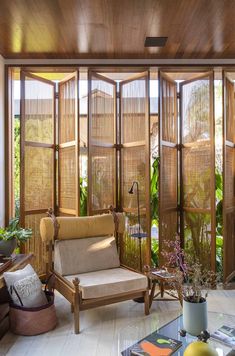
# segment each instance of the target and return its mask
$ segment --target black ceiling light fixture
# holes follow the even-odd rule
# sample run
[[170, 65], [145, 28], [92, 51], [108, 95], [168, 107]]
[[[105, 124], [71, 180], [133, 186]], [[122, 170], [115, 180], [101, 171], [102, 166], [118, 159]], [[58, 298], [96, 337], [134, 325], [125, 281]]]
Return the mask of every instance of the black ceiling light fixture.
[[164, 47], [167, 41], [168, 37], [146, 37], [145, 41], [145, 45], [143, 46], [148, 47]]

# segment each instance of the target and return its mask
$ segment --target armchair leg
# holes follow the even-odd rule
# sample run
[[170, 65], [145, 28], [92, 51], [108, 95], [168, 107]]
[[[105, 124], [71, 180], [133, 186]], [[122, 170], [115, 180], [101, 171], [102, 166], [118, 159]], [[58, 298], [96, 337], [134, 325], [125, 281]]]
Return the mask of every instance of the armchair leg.
[[148, 290], [144, 292], [144, 301], [145, 315], [149, 315], [149, 292]]
[[78, 301], [74, 306], [74, 330], [75, 334], [79, 334], [80, 332], [80, 328], [79, 313], [79, 306]]
[[79, 304], [80, 300], [79, 289], [79, 282], [80, 282], [78, 278], [75, 278], [73, 281], [75, 291], [74, 296], [74, 301], [72, 305], [73, 306], [74, 318], [74, 330], [75, 334], [76, 334], [80, 333], [80, 329], [79, 314]]

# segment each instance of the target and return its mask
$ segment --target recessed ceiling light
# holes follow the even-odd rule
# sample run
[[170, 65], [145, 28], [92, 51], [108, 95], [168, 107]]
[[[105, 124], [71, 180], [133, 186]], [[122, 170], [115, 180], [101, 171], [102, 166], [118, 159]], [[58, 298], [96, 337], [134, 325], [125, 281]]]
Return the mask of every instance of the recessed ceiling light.
[[164, 47], [167, 41], [168, 37], [146, 37], [145, 41], [145, 45], [143, 46], [148, 47]]

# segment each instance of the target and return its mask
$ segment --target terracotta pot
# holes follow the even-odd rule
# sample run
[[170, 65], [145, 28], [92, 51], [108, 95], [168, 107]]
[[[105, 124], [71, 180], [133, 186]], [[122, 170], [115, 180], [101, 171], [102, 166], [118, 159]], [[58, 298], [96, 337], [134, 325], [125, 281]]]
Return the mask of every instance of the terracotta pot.
[[194, 336], [198, 336], [203, 331], [207, 330], [208, 323], [207, 314], [207, 301], [205, 300], [204, 302], [200, 303], [194, 303], [183, 300], [183, 326], [185, 330], [185, 331]]
[[11, 255], [16, 247], [17, 246], [17, 242], [16, 238], [14, 238], [12, 239], [7, 241], [5, 240], [0, 240], [0, 254], [5, 256], [7, 257], [11, 256]]

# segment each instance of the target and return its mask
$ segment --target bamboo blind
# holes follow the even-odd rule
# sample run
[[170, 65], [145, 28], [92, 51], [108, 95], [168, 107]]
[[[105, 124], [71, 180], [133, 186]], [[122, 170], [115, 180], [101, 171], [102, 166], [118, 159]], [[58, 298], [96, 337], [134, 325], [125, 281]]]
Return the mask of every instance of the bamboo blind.
[[54, 176], [53, 169], [54, 151], [50, 148], [38, 147], [26, 146], [25, 149], [25, 211], [30, 211], [44, 208], [52, 206], [54, 190], [53, 183]]
[[140, 230], [148, 235], [142, 241], [142, 264], [150, 264], [150, 217], [149, 194], [149, 172], [150, 168], [149, 135], [149, 122], [148, 79], [148, 74], [146, 73], [121, 83], [120, 86], [121, 138], [121, 169], [120, 173], [121, 179], [121, 208], [126, 214], [126, 226], [125, 233], [121, 242], [121, 262], [128, 266], [136, 269], [140, 269], [139, 258], [139, 242], [137, 238], [132, 237], [132, 233], [138, 232], [137, 211], [137, 193], [135, 190], [133, 195], [127, 194], [132, 185], [133, 181], [138, 181], [140, 196], [141, 224]]
[[94, 146], [92, 149], [91, 158], [92, 181], [91, 182], [93, 190], [92, 199], [92, 210], [108, 210], [110, 206], [114, 204], [115, 194], [115, 179], [116, 181], [115, 173], [116, 165], [115, 156], [115, 152], [113, 148], [110, 148]]
[[224, 105], [225, 109], [224, 122], [224, 165], [223, 169], [224, 173], [224, 179], [223, 214], [223, 221], [224, 253], [223, 257], [224, 265], [224, 279], [235, 270], [235, 114], [234, 83], [229, 80], [225, 73], [224, 82], [224, 90], [225, 94], [224, 98], [225, 102]]
[[182, 151], [182, 179], [181, 184], [182, 188], [183, 228], [185, 249], [196, 259], [198, 259], [205, 267], [215, 269], [215, 181], [214, 174], [215, 170], [214, 159], [214, 131], [213, 108], [213, 75], [209, 73], [195, 80], [185, 82], [181, 84], [181, 117], [182, 131], [181, 135]]
[[88, 183], [89, 197], [89, 213], [92, 214], [107, 211], [110, 205], [116, 207], [116, 186], [117, 182], [116, 177], [117, 173], [116, 168], [116, 92], [116, 83], [94, 72], [90, 72], [89, 108], [89, 179]]
[[64, 209], [68, 209], [74, 211], [74, 216], [76, 209], [76, 173], [75, 146], [70, 146], [72, 147], [67, 147], [60, 149], [59, 154], [59, 162], [60, 168], [59, 172], [60, 188], [59, 194], [60, 198], [60, 208]]
[[160, 260], [163, 264], [164, 262], [161, 255], [161, 251], [167, 248], [166, 242], [174, 239], [176, 234], [178, 231], [178, 151], [177, 147], [178, 139], [177, 104], [177, 90], [176, 83], [169, 78], [164, 74], [160, 72], [160, 116], [159, 129], [160, 145], [159, 149], [160, 155], [160, 176], [159, 185], [160, 189], [159, 200], [159, 236]]
[[[138, 233], [138, 221], [136, 213], [127, 213], [126, 211], [125, 218], [125, 231], [120, 244], [120, 252], [122, 263], [127, 266], [135, 270], [140, 270], [139, 240], [130, 236], [137, 233]], [[149, 245], [148, 244], [148, 238], [141, 238], [141, 252], [142, 266], [146, 265], [146, 257], [148, 254]], [[141, 232], [147, 231], [147, 219], [145, 213], [141, 213]]]
[[122, 203], [124, 208], [129, 209], [137, 209], [137, 201], [136, 196], [128, 193], [128, 192], [132, 185], [133, 181], [138, 181], [139, 185], [139, 194], [140, 208], [143, 209], [146, 207], [146, 199], [145, 201], [146, 193], [146, 186], [145, 177], [146, 169], [145, 150], [145, 146], [141, 146], [137, 147], [123, 148], [122, 157]]
[[60, 116], [59, 127], [60, 125], [59, 134], [59, 140], [60, 144], [70, 142], [75, 140], [76, 108], [75, 101], [77, 100], [76, 95], [76, 80], [75, 76], [69, 79], [64, 82], [60, 83], [59, 98], [60, 112]]
[[41, 241], [39, 230], [39, 223], [41, 218], [44, 217], [48, 207], [54, 207], [54, 180], [55, 168], [54, 164], [55, 160], [54, 151], [54, 99], [55, 87], [53, 83], [42, 79], [28, 73], [22, 72], [21, 77], [22, 86], [21, 91], [22, 98], [21, 103], [21, 186], [20, 207], [21, 225], [29, 227], [33, 230], [33, 235], [29, 242], [24, 246], [25, 253], [32, 253], [36, 256], [35, 267], [39, 274], [45, 274], [45, 262], [44, 258], [47, 258], [45, 248]]
[[39, 227], [40, 225], [40, 220], [46, 216], [46, 214], [31, 214], [25, 216], [25, 227], [33, 229], [33, 238], [27, 241], [25, 245], [26, 253], [33, 253], [35, 257], [33, 264], [35, 269], [39, 275], [44, 275], [46, 272], [46, 264], [48, 261], [48, 255], [45, 243], [43, 243], [41, 239]]

